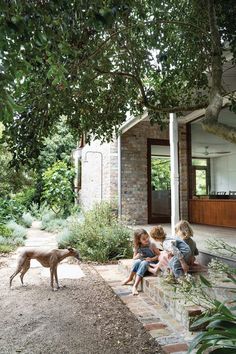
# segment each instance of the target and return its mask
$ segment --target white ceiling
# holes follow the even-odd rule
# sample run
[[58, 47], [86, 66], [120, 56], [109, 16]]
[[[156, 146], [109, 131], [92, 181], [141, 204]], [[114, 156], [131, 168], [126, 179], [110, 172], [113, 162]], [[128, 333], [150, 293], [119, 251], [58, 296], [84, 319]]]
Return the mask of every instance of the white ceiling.
[[[236, 144], [233, 144], [213, 134], [208, 133], [203, 130], [201, 126], [201, 119], [196, 121], [191, 124], [192, 146], [192, 156], [199, 157], [205, 157], [203, 156], [212, 157], [218, 157], [222, 155], [227, 155], [224, 153], [220, 154], [219, 152], [228, 152], [228, 154], [236, 153]], [[219, 118], [219, 122], [226, 124], [230, 126], [236, 127], [236, 114], [229, 111], [230, 110], [226, 108], [221, 111]], [[210, 153], [208, 156], [205, 154], [205, 150]], [[206, 146], [208, 147], [206, 150]]]

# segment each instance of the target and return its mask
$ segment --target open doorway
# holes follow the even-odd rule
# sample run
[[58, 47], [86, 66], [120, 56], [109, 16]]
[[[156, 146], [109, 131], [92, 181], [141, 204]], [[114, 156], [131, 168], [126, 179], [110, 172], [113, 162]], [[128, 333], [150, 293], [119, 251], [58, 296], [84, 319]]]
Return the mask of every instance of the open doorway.
[[169, 141], [165, 140], [158, 140], [148, 139], [148, 223], [169, 223], [171, 219], [171, 197], [170, 164], [170, 150]]

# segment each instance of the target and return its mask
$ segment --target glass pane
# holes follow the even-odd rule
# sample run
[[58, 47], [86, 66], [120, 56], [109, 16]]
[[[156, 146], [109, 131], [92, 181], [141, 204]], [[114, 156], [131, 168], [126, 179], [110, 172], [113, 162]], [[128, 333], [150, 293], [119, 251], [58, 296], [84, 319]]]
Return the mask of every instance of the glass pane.
[[206, 195], [207, 193], [207, 185], [206, 174], [206, 170], [196, 170], [196, 194], [199, 195]]
[[192, 165], [197, 166], [207, 166], [207, 159], [192, 159]]
[[[171, 208], [171, 202], [170, 183], [171, 185], [170, 178], [170, 156], [165, 156], [156, 155], [151, 157], [151, 174], [152, 196], [152, 217], [157, 218], [161, 218], [170, 216]], [[170, 147], [165, 147], [168, 149]]]

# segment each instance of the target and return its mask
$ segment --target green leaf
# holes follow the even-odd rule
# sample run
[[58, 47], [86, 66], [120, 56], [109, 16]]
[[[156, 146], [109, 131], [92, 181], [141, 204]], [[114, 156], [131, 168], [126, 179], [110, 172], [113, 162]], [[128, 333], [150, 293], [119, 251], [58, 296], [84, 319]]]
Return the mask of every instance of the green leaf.
[[199, 276], [202, 283], [206, 286], [210, 288], [212, 288], [212, 284], [201, 274]]

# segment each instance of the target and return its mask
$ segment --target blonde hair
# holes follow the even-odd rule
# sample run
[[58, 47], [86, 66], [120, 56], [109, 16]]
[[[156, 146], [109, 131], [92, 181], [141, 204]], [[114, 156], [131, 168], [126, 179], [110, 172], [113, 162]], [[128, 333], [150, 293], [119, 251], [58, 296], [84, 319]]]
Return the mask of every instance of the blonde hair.
[[175, 228], [175, 232], [177, 233], [180, 232], [183, 239], [190, 239], [188, 238], [193, 237], [193, 232], [192, 228], [189, 223], [189, 222], [185, 220], [181, 220], [176, 224]]
[[133, 243], [135, 248], [139, 248], [141, 245], [141, 236], [143, 235], [147, 235], [149, 238], [149, 235], [145, 229], [137, 229], [136, 231], [135, 229]]
[[163, 227], [160, 225], [156, 226], [154, 226], [150, 231], [150, 235], [153, 239], [157, 241], [161, 241], [161, 242], [165, 240], [166, 236], [166, 234]]

